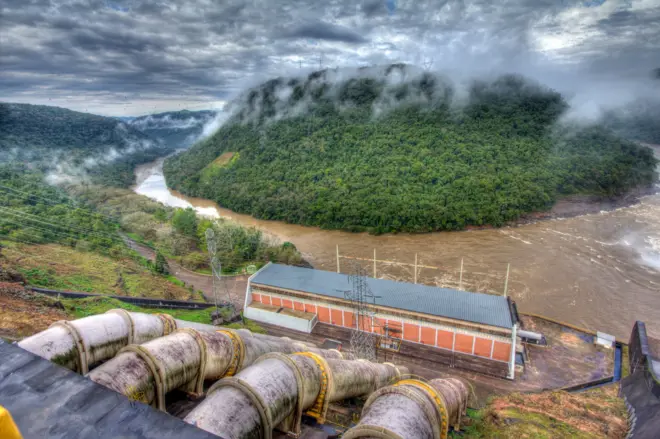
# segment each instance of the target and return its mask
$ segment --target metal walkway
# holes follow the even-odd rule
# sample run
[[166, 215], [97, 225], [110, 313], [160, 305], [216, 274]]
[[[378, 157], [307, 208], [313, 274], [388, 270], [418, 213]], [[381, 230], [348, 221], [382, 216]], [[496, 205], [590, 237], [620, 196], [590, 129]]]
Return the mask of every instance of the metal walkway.
[[10, 412], [24, 439], [50, 438], [73, 439], [107, 439], [111, 438], [136, 439], [218, 439], [218, 437], [186, 423], [166, 413], [158, 411], [144, 404], [132, 402], [124, 396], [95, 383], [86, 378], [0, 340], [0, 404]]

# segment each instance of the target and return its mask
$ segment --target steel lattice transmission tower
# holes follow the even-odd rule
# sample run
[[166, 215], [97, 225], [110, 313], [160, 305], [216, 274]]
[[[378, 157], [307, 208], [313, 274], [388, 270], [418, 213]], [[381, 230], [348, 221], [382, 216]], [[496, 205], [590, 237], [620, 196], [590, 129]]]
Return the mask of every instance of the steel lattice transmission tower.
[[229, 291], [223, 281], [221, 269], [221, 263], [217, 255], [217, 243], [215, 237], [215, 231], [211, 228], [207, 228], [205, 234], [206, 242], [210, 260], [210, 264], [212, 271], [212, 287], [216, 309], [218, 312], [218, 298], [221, 285], [225, 285], [225, 290], [227, 301], [233, 308], [233, 299]]
[[[370, 331], [373, 323], [375, 298], [368, 285], [365, 271], [359, 264], [355, 263], [352, 268], [352, 272], [349, 276], [349, 281], [352, 285], [352, 288], [344, 293], [346, 299], [350, 301], [354, 311], [354, 330], [352, 331], [350, 343], [352, 351], [357, 358], [365, 359], [369, 361], [376, 361], [376, 340], [374, 336]], [[363, 330], [368, 325], [368, 332]]]

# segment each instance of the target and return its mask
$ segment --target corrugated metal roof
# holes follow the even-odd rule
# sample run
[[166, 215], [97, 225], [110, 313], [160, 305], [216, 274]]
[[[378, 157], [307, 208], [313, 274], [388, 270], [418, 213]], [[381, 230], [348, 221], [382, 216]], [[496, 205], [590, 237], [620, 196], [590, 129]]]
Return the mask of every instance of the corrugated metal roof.
[[0, 404], [8, 410], [24, 438], [99, 439], [121, 438], [142, 439], [218, 439], [218, 437], [144, 404], [135, 402], [131, 403], [129, 399], [84, 377], [24, 350], [0, 340]]
[[[367, 278], [367, 283], [374, 296], [376, 305], [388, 307], [499, 327], [510, 329], [513, 325], [510, 307], [506, 297], [400, 282], [381, 279]], [[252, 283], [344, 299], [346, 291], [351, 289], [348, 275], [326, 271], [276, 264], [269, 264], [257, 273], [252, 280]]]

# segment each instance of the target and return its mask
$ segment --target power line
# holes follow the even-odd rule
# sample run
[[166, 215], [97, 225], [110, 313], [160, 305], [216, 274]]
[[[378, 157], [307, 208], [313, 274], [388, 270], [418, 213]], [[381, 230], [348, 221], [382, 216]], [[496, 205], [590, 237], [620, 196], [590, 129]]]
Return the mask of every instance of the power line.
[[[123, 241], [116, 236], [104, 232], [81, 228], [69, 225], [64, 226], [41, 220], [37, 215], [32, 214], [22, 211], [1, 206], [0, 207], [0, 211], [3, 211], [8, 214], [18, 216], [24, 216], [26, 220], [32, 221], [53, 227], [57, 227], [61, 229], [66, 229], [87, 235], [93, 236], [104, 239]], [[30, 218], [32, 217], [38, 217], [36, 218]]]
[[[84, 241], [84, 239], [79, 238], [70, 236], [63, 233], [28, 225], [23, 225], [19, 223], [10, 221], [6, 218], [0, 219], [5, 222], [9, 222], [11, 224], [17, 225], [22, 227], [48, 233], [52, 233], [63, 236], [64, 238], [71, 239], [75, 241]], [[114, 247], [100, 243], [94, 243], [95, 246], [104, 248], [110, 250]], [[41, 245], [48, 244], [43, 242], [39, 243], [34, 242], [33, 244], [37, 244]], [[15, 238], [4, 235], [8, 239], [13, 239]], [[59, 244], [63, 244], [56, 241], [52, 243]]]

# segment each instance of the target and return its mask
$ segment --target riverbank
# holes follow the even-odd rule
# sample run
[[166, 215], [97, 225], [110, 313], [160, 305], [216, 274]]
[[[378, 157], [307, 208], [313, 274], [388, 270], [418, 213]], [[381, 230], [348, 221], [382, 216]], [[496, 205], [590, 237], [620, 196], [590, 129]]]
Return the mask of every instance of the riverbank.
[[[649, 321], [660, 320], [660, 297], [653, 292], [660, 290], [660, 194], [643, 197], [628, 207], [609, 206], [613, 210], [606, 210], [603, 204], [590, 205], [588, 214], [569, 217], [569, 212], [585, 212], [584, 200], [569, 198], [564, 203], [565, 209], [553, 211], [556, 216], [542, 221], [531, 218], [528, 222], [517, 226], [457, 232], [440, 232], [420, 234], [407, 233], [376, 235], [328, 230], [254, 218], [225, 209], [208, 200], [188, 197], [167, 188], [160, 161], [143, 166], [137, 173], [144, 184], [135, 188], [136, 192], [169, 205], [194, 207], [199, 213], [229, 219], [246, 227], [255, 227], [281, 242], [290, 241], [316, 269], [336, 271], [338, 249], [341, 272], [350, 271], [350, 258], [363, 258], [362, 265], [372, 276], [374, 249], [377, 254], [376, 277], [411, 282], [414, 278], [414, 262], [418, 260], [417, 282], [429, 285], [495, 294], [503, 294], [507, 267], [510, 263], [508, 293], [521, 309], [571, 323], [579, 326], [610, 333], [621, 339], [627, 339], [631, 325], [638, 319]], [[631, 204], [631, 198], [620, 201]]]

